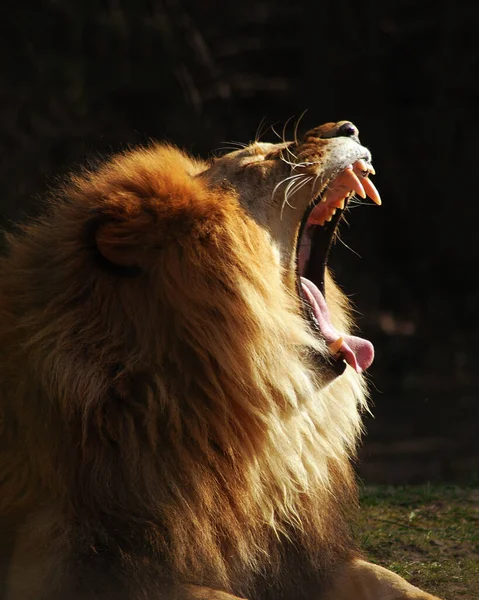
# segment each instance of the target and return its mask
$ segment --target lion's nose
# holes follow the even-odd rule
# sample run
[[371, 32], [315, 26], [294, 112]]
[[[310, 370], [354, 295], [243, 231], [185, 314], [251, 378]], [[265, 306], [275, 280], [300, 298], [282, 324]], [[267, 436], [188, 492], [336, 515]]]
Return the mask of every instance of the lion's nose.
[[359, 137], [359, 132], [356, 126], [352, 123], [348, 121], [343, 121], [337, 124], [336, 137]]

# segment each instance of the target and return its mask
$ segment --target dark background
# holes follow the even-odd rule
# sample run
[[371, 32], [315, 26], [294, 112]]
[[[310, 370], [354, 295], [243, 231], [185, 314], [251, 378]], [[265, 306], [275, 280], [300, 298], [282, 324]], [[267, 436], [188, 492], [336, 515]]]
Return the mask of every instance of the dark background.
[[275, 141], [270, 124], [280, 130], [289, 117], [294, 118], [286, 133], [291, 137], [294, 123], [306, 108], [300, 131], [327, 121], [350, 119], [360, 128], [362, 141], [372, 150], [384, 207], [365, 206], [350, 213], [350, 228], [344, 225], [340, 236], [360, 257], [338, 242], [331, 260], [340, 281], [359, 307], [361, 329], [375, 343], [377, 358], [371, 369], [375, 419], [366, 418], [367, 436], [359, 472], [368, 481], [405, 482], [477, 479], [479, 459], [479, 327], [478, 210], [479, 156], [479, 6], [476, 2], [388, 1], [354, 2], [346, 0], [307, 1], [146, 0], [47, 0], [35, 2], [4, 2], [0, 12], [0, 119], [1, 227], [39, 210], [40, 197], [59, 175], [90, 157], [154, 138], [171, 140], [194, 153], [208, 154], [230, 140], [250, 141], [263, 123], [265, 141]]

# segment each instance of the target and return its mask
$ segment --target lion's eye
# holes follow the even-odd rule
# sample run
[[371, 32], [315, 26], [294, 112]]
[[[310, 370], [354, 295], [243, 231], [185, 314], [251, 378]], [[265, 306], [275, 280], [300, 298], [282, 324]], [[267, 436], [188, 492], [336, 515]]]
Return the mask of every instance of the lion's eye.
[[279, 155], [278, 151], [268, 152], [264, 157], [264, 160], [270, 160], [277, 159]]

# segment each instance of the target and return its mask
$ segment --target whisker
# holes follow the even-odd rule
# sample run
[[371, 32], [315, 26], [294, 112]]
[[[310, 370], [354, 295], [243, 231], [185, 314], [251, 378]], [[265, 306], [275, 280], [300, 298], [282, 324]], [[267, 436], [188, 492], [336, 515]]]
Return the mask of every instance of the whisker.
[[293, 115], [288, 118], [283, 127], [282, 134], [282, 139], [283, 143], [286, 143], [286, 131], [287, 127], [290, 122], [294, 117], [294, 115]]
[[237, 141], [235, 141], [234, 140], [229, 142], [231, 144], [236, 145], [240, 148], [245, 149], [249, 144], [250, 143], [246, 143]]
[[272, 125], [271, 128], [272, 131], [277, 137], [280, 141], [283, 141], [281, 137], [275, 129], [275, 125]]
[[[297, 157], [291, 150], [289, 146], [288, 145], [285, 149], [291, 156], [296, 162], [294, 163], [288, 161], [284, 157], [283, 153], [283, 149], [281, 149], [280, 154], [280, 159], [287, 164], [291, 166], [296, 166], [300, 164], [298, 161]], [[270, 128], [273, 132], [282, 143], [287, 143], [275, 129], [273, 124]]]
[[224, 141], [220, 143], [222, 144], [216, 149], [219, 150], [236, 151], [245, 149], [248, 145], [248, 144], [240, 142], [234, 141]]
[[295, 181], [295, 186], [293, 186], [290, 190], [290, 196], [294, 194], [300, 190], [303, 186], [310, 182], [313, 178], [313, 176], [308, 176], [310, 177], [306, 177], [306, 179], [302, 181], [300, 180], [296, 182]]
[[[316, 187], [316, 184], [320, 176], [319, 172], [314, 178], [314, 180], [312, 186], [312, 193], [314, 196], [315, 192], [314, 191]], [[314, 204], [316, 205], [321, 201], [321, 197], [320, 197], [322, 194], [319, 194], [319, 190], [317, 195], [315, 199], [314, 200]], [[329, 185], [327, 183], [322, 192], [323, 193], [328, 189], [329, 189]]]
[[[296, 162], [294, 163], [288, 162], [284, 157], [283, 152], [283, 148], [280, 152], [280, 157], [282, 161], [291, 166], [296, 166], [298, 160], [296, 156], [287, 145], [286, 150]], [[284, 138], [284, 127], [283, 130], [283, 138], [275, 129], [273, 124], [271, 127], [271, 129], [273, 132], [281, 142], [282, 143], [287, 143], [285, 139]], [[286, 123], [287, 124], [289, 120], [293, 117], [290, 117]]]
[[336, 235], [336, 239], [346, 248], [359, 258], [362, 258], [362, 256], [357, 252], [356, 251], [346, 244], [339, 234], [338, 232]]
[[298, 145], [297, 137], [297, 133], [299, 125], [301, 121], [305, 115], [308, 110], [309, 109], [305, 109], [298, 119], [295, 126], [294, 131], [294, 140], [296, 145]]
[[286, 164], [287, 164], [292, 167], [295, 167], [302, 166], [301, 163], [294, 163], [286, 159], [283, 154], [283, 149], [281, 149], [280, 152], [280, 160], [281, 160]]
[[348, 206], [352, 208], [358, 207], [361, 206], [361, 207], [368, 206], [374, 206], [374, 204], [371, 204], [367, 202], [364, 201], [366, 200], [360, 197], [355, 194], [353, 194], [349, 199]]
[[237, 151], [238, 149], [237, 147], [231, 146], [220, 146], [214, 151]]
[[[282, 152], [280, 152], [280, 157], [285, 163], [295, 167], [303, 167], [320, 164], [320, 161], [303, 161], [292, 163], [288, 161], [282, 156]], [[296, 158], [296, 157], [291, 151], [288, 146], [286, 149], [289, 152]]]
[[287, 151], [295, 161], [295, 164], [299, 164], [299, 162], [300, 162], [298, 158], [291, 149], [289, 144], [285, 149], [287, 150]]
[[300, 178], [292, 179], [288, 185], [285, 191], [285, 198], [282, 205], [281, 209], [280, 218], [282, 220], [285, 205], [287, 204], [289, 206], [293, 209], [297, 209], [290, 204], [289, 199], [290, 197], [305, 185], [311, 181], [312, 176], [308, 176], [304, 174], [300, 174]]
[[239, 143], [231, 141], [222, 141], [221, 144], [234, 147], [240, 147]]
[[289, 185], [285, 193], [286, 197], [281, 210], [281, 219], [282, 219], [285, 202], [290, 206], [289, 198], [295, 194], [307, 184], [311, 181], [312, 177], [309, 177], [303, 181], [297, 181], [290, 187]]
[[[264, 117], [263, 116], [259, 124], [256, 132], [254, 142], [259, 142], [261, 138], [264, 134], [267, 128], [266, 123], [266, 118]], [[263, 128], [265, 128], [264, 130], [263, 132]]]
[[284, 200], [281, 207], [280, 218], [282, 221], [285, 204], [286, 205], [288, 205], [291, 209], [296, 210], [296, 208], [289, 203], [289, 189], [290, 189], [292, 185], [294, 185], [295, 181], [291, 181], [287, 186], [285, 190]]
[[297, 179], [302, 177], [304, 175], [302, 174], [295, 174], [280, 181], [275, 187], [272, 192], [271, 199], [273, 200], [275, 194], [277, 189], [284, 183], [292, 179]]

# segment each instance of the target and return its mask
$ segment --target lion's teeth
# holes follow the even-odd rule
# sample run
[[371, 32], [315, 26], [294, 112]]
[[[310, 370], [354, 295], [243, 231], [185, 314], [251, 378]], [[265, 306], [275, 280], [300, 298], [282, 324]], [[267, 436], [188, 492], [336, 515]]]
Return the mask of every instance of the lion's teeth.
[[336, 214], [337, 210], [338, 209], [334, 208], [326, 219], [327, 222], [330, 222], [335, 214]]
[[361, 174], [361, 176], [365, 177], [369, 174], [370, 168], [369, 170], [369, 166], [363, 159], [359, 159], [354, 163], [353, 168]]
[[342, 210], [343, 210], [345, 206], [346, 198], [343, 198], [338, 202], [337, 207]]
[[367, 194], [377, 205], [381, 205], [382, 203], [380, 196], [377, 190], [374, 185], [370, 180], [369, 178], [364, 178], [362, 184], [363, 182], [364, 189], [366, 190]]
[[373, 167], [363, 159], [359, 159], [354, 163], [353, 167], [357, 167], [355, 168], [361, 173], [363, 177], [367, 177], [370, 173], [374, 175], [375, 171]]
[[341, 348], [343, 344], [343, 339], [344, 338], [340, 337], [338, 339], [330, 344], [328, 344], [328, 347], [330, 351], [333, 355], [337, 354]]
[[358, 177], [354, 172], [352, 167], [348, 167], [348, 168], [344, 170], [341, 183], [345, 185], [359, 194], [363, 199], [366, 198], [366, 193]]

